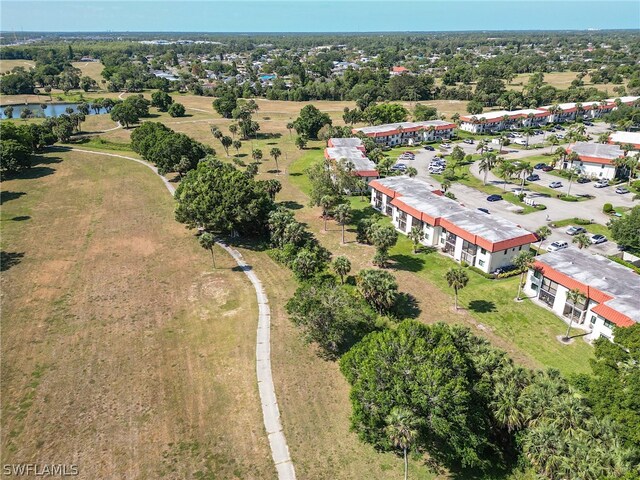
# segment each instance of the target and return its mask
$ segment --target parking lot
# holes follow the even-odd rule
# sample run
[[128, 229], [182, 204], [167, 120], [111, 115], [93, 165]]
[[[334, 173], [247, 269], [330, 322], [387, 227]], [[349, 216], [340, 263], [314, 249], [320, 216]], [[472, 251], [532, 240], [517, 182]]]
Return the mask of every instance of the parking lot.
[[[633, 194], [617, 194], [614, 187], [594, 188], [595, 182], [581, 184], [573, 181], [571, 185], [571, 195], [593, 195], [592, 199], [579, 202], [568, 202], [532, 192], [525, 187], [525, 194], [536, 202], [547, 206], [546, 210], [538, 211], [527, 214], [518, 214], [520, 208], [506, 201], [488, 202], [486, 193], [455, 182], [449, 188], [460, 203], [470, 208], [485, 208], [492, 214], [501, 216], [533, 232], [544, 224], [553, 225], [553, 222], [575, 217], [591, 220], [605, 226], [611, 217], [602, 212], [602, 208], [605, 203], [610, 203], [615, 206], [633, 207], [639, 203], [632, 200]], [[436, 188], [440, 188], [440, 182], [429, 173], [429, 166], [435, 157], [451, 153], [451, 148], [444, 151], [435, 146], [435, 152], [421, 148], [415, 152], [415, 156], [413, 160], [407, 158], [399, 161], [417, 169], [418, 177], [428, 182]], [[558, 193], [566, 193], [569, 185], [568, 180], [536, 169], [540, 179], [534, 183], [548, 187], [553, 182], [561, 182], [563, 186], [557, 189]], [[568, 227], [552, 228], [552, 236], [545, 241], [543, 248], [556, 240], [569, 242], [569, 248], [578, 248], [571, 244], [573, 237], [565, 232]], [[618, 252], [614, 241], [608, 241], [604, 243], [590, 246], [588, 250], [608, 255]], [[531, 150], [519, 150], [504, 154], [505, 158], [522, 159], [540, 154], [540, 148]], [[589, 135], [596, 136], [607, 129], [608, 125], [600, 123], [588, 128]], [[503, 181], [490, 172], [487, 177], [488, 183], [503, 189], [505, 186]], [[476, 153], [477, 144], [468, 144], [456, 142], [451, 145], [460, 145], [466, 153]], [[484, 176], [480, 174], [477, 161], [471, 167], [471, 173], [480, 178]], [[519, 187], [517, 183], [506, 184], [506, 191], [510, 192]], [[531, 137], [535, 141], [543, 142], [541, 134], [539, 139]]]

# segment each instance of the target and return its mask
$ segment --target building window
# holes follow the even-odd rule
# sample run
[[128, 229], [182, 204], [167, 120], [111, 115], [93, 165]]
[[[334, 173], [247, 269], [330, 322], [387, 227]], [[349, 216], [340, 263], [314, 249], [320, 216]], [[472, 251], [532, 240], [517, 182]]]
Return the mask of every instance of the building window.
[[540, 279], [542, 276], [542, 272], [541, 274], [540, 270], [534, 270], [533, 275], [535, 278]]
[[485, 265], [485, 261], [483, 260], [479, 260], [478, 263], [479, 266], [482, 267]]
[[[605, 319], [604, 321], [604, 325], [608, 328], [612, 330], [615, 325], [614, 323], [610, 321]], [[609, 338], [608, 336], [607, 338]]]
[[555, 301], [556, 293], [557, 293], [558, 283], [552, 281], [544, 276], [541, 288], [539, 294], [539, 299], [546, 304], [551, 307], [552, 307]]
[[595, 324], [597, 319], [596, 315], [592, 315], [590, 321], [591, 325], [594, 325]]
[[415, 227], [419, 228], [421, 230], [423, 229], [424, 223], [418, 219], [414, 217], [412, 217], [412, 228]]
[[399, 211], [398, 218], [398, 228], [403, 231], [406, 231], [406, 224], [407, 216], [406, 212], [402, 211]]
[[575, 309], [572, 303], [567, 301], [564, 306], [563, 315], [570, 319], [573, 314], [573, 321], [580, 321], [582, 317], [583, 312], [586, 310], [586, 306], [589, 301], [585, 298], [581, 298], [580, 302], [575, 304]]
[[379, 210], [383, 209], [382, 208], [382, 194], [380, 191], [376, 191], [375, 193], [374, 202], [374, 206]]
[[389, 204], [387, 204], [386, 207], [386, 213], [388, 216], [392, 216], [393, 210], [392, 206]]
[[445, 252], [451, 254], [449, 255], [454, 255], [456, 242], [457, 240], [457, 236], [452, 233], [448, 232], [447, 231], [446, 236], [445, 249], [444, 247]]
[[477, 246], [465, 240], [464, 239], [463, 244], [461, 260], [464, 261], [470, 265], [474, 265], [477, 251]]
[[486, 250], [483, 248], [481, 248], [480, 251], [482, 255], [486, 255], [487, 254], [487, 250]]

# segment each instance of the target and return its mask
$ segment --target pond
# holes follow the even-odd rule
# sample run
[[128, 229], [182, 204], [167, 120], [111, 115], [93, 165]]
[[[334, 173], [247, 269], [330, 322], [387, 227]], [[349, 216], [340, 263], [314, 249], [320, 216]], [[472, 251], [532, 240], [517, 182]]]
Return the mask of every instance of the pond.
[[[20, 119], [21, 113], [24, 110], [28, 108], [32, 113], [32, 117], [56, 117], [67, 113], [66, 108], [72, 108], [74, 112], [77, 112], [78, 103], [60, 103], [42, 104], [47, 106], [43, 109], [40, 104], [29, 104], [20, 104], [10, 105], [13, 109], [12, 119]], [[90, 115], [107, 113], [106, 109], [102, 108], [96, 111], [92, 109], [88, 110]], [[0, 119], [8, 118], [5, 114], [5, 110], [9, 105], [0, 106]]]

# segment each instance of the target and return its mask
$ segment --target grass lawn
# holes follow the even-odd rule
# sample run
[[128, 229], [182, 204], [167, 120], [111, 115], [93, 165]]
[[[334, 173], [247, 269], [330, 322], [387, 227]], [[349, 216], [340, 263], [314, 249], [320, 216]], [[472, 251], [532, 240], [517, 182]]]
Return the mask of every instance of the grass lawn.
[[263, 425], [255, 374], [256, 298], [248, 281], [229, 256], [216, 249], [218, 268], [213, 271], [210, 257], [184, 227], [173, 220], [173, 201], [162, 184], [146, 167], [128, 161], [57, 150], [39, 158], [40, 164], [18, 178], [3, 181], [2, 204], [2, 421], [2, 463], [36, 463], [48, 458], [78, 464], [81, 478], [189, 478], [198, 470], [208, 478], [274, 478], [276, 474]]

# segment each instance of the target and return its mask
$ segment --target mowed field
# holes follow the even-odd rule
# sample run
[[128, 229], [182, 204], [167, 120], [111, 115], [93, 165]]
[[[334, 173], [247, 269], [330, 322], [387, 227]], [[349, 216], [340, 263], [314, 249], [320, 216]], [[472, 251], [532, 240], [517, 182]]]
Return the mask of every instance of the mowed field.
[[160, 180], [146, 167], [124, 160], [59, 151], [40, 157], [40, 164], [21, 178], [2, 182], [2, 463], [61, 463], [78, 465], [80, 479], [155, 478], [273, 478], [275, 474], [264, 429], [255, 378], [255, 337], [257, 309], [254, 292], [242, 272], [236, 271], [232, 259], [217, 249], [218, 269], [213, 269], [209, 253], [201, 249], [192, 234], [173, 220], [173, 201]]
[[13, 68], [18, 67], [22, 67], [28, 70], [35, 67], [35, 62], [30, 60], [26, 60], [18, 59], [20, 60], [6, 59], [2, 59], [0, 62], [0, 73], [5, 73], [10, 72]]
[[[544, 74], [544, 82], [559, 89], [566, 89], [571, 86], [571, 82], [577, 78], [578, 72], [552, 72]], [[519, 74], [514, 79], [507, 87], [509, 89], [521, 91], [528, 82], [531, 74]], [[614, 95], [613, 88], [619, 85], [610, 83], [608, 84], [601, 83], [595, 84], [591, 83], [589, 74], [583, 80], [585, 87], [594, 87], [602, 91], [607, 91], [612, 95]], [[627, 81], [625, 78], [622, 85], [626, 85]]]
[[101, 83], [104, 79], [101, 75], [104, 68], [103, 64], [100, 62], [72, 62], [72, 66], [73, 66], [81, 70], [83, 76], [88, 76], [95, 80], [100, 87]]

